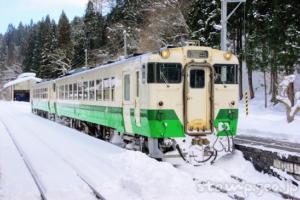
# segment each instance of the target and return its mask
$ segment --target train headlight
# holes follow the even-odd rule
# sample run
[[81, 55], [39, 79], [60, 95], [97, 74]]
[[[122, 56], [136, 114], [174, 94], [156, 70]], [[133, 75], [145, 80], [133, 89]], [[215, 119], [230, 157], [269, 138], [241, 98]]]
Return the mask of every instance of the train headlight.
[[165, 49], [161, 49], [160, 52], [160, 56], [164, 59], [165, 59], [169, 58], [170, 54], [170, 50], [167, 48], [163, 48]]
[[230, 60], [232, 56], [232, 53], [231, 52], [228, 52], [224, 53], [224, 56], [225, 60]]

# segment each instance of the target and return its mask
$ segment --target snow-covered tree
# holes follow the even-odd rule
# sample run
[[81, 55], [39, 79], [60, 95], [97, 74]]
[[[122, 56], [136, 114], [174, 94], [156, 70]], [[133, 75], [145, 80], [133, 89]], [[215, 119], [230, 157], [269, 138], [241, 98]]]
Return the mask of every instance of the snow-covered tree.
[[279, 95], [278, 94], [276, 98], [281, 103], [283, 103], [286, 108], [287, 121], [290, 123], [290, 122], [294, 121], [295, 116], [300, 110], [300, 91], [298, 92], [296, 92], [295, 99], [295, 104], [293, 105], [288, 95], [288, 89], [290, 84], [294, 83], [296, 76], [294, 75], [288, 75], [290, 76], [285, 76], [283, 80], [279, 85], [279, 90], [280, 88]]

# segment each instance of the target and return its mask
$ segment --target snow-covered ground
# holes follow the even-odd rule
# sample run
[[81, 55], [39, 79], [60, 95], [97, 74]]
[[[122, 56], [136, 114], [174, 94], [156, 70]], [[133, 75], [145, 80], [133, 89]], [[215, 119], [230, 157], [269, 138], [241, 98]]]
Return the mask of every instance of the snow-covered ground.
[[[286, 119], [286, 114], [285, 108], [283, 104], [272, 105], [270, 101], [270, 94], [268, 97], [268, 106], [269, 107], [265, 108], [263, 83], [263, 74], [259, 72], [254, 72], [253, 76], [253, 80], [255, 92], [255, 99], [249, 101], [249, 114], [247, 117], [245, 114], [245, 104], [244, 100], [240, 102], [240, 111], [238, 129], [238, 134], [242, 135], [263, 137], [287, 141], [300, 143], [300, 113], [297, 114], [294, 121], [292, 123], [288, 123]], [[297, 76], [295, 83], [295, 87], [296, 91], [300, 91], [300, 75]], [[268, 79], [267, 79], [269, 84], [269, 77]], [[266, 89], [269, 91], [269, 88]]]
[[[264, 187], [271, 187], [299, 197], [300, 191], [288, 181], [281, 181], [276, 178], [255, 171], [251, 163], [244, 159], [241, 152], [237, 151], [233, 154], [220, 159], [213, 166], [205, 165], [198, 167], [183, 165], [175, 168], [171, 164], [154, 160], [141, 153], [126, 150], [94, 138], [59, 124], [31, 114], [30, 109], [30, 103], [0, 102], [0, 199], [9, 200], [29, 199], [31, 200], [40, 199], [39, 191], [19, 153], [16, 144], [20, 149], [24, 158], [30, 165], [47, 198], [52, 200], [85, 199], [96, 199], [89, 185], [107, 199], [170, 199], [174, 200], [191, 199], [230, 199], [235, 195], [251, 199], [281, 199], [279, 194], [272, 193], [267, 190], [254, 185], [259, 183]], [[241, 182], [232, 177], [238, 177], [245, 180]], [[15, 139], [15, 145], [11, 138]], [[288, 179], [293, 179], [287, 175]]]

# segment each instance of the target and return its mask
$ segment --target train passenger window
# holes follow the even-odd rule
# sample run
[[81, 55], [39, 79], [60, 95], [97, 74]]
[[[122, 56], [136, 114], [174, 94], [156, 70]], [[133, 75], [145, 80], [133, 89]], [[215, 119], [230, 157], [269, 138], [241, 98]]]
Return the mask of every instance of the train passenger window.
[[68, 89], [68, 85], [65, 85], [65, 100], [68, 100], [69, 99], [68, 95], [69, 95]]
[[60, 86], [59, 89], [59, 99], [62, 100], [64, 99], [64, 86]]
[[111, 100], [114, 101], [115, 99], [115, 79], [113, 76], [111, 79]]
[[139, 78], [140, 74], [139, 76], [139, 71], [137, 71], [136, 74], [136, 97], [139, 97]]
[[128, 74], [127, 73], [124, 77], [124, 100], [126, 101], [130, 101], [130, 75]]
[[148, 63], [148, 83], [180, 83], [181, 81], [181, 73], [182, 65], [179, 63]]
[[101, 80], [96, 80], [96, 100], [98, 101], [102, 100], [102, 80], [100, 79]]
[[103, 80], [103, 97], [104, 101], [110, 100], [110, 80], [111, 79], [107, 78]]
[[48, 99], [48, 88], [45, 88], [45, 99]]
[[73, 100], [77, 100], [77, 83], [74, 83], [73, 86]]
[[73, 91], [72, 84], [69, 84], [69, 99], [72, 100], [73, 98]]
[[201, 69], [194, 69], [190, 70], [190, 87], [193, 88], [204, 88], [205, 84], [205, 71]]
[[83, 98], [83, 87], [82, 82], [79, 82], [78, 85], [78, 100], [82, 100]]
[[84, 82], [83, 83], [83, 100], [88, 100], [88, 93], [89, 89], [88, 86], [88, 82], [86, 81]]
[[89, 82], [89, 100], [94, 101], [95, 99], [95, 84], [94, 80], [90, 81]]
[[145, 84], [146, 82], [146, 68], [145, 63], [142, 67], [142, 83]]
[[215, 84], [237, 84], [237, 69], [238, 71], [237, 65], [223, 64], [216, 64], [215, 66], [214, 64], [215, 74], [215, 79], [214, 77]]

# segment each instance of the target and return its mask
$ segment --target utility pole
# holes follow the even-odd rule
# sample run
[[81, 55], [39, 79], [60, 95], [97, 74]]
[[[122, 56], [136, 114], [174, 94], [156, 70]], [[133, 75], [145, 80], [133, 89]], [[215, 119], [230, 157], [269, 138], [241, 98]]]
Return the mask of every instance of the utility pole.
[[[221, 27], [222, 25], [221, 34], [221, 50], [226, 51], [227, 51], [228, 47], [227, 46], [227, 23], [229, 19], [232, 15], [243, 2], [246, 2], [246, 0], [221, 0]], [[239, 3], [233, 10], [228, 16], [227, 14], [227, 4], [229, 3]]]
[[127, 57], [127, 31], [125, 30], [123, 31], [124, 37], [124, 56]]
[[85, 50], [85, 67], [89, 66], [88, 65], [88, 56], [87, 52], [88, 52], [86, 48]]

